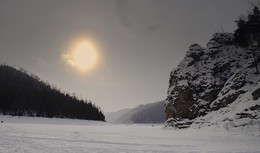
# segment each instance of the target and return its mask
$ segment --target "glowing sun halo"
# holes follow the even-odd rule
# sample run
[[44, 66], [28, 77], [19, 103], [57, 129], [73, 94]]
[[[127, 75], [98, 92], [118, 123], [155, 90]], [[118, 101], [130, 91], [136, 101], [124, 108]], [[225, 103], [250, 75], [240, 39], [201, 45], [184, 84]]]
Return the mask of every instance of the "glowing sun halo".
[[90, 42], [86, 41], [81, 41], [78, 43], [73, 47], [71, 52], [67, 54], [62, 54], [62, 59], [69, 65], [73, 68], [76, 68], [82, 71], [86, 71], [91, 69], [96, 65], [97, 61], [97, 52], [93, 45]]
[[82, 45], [78, 46], [74, 52], [74, 56], [75, 64], [79, 67], [84, 69], [85, 68], [89, 67], [94, 60], [94, 54], [93, 50], [91, 50], [89, 46], [87, 45], [89, 44], [80, 44]]

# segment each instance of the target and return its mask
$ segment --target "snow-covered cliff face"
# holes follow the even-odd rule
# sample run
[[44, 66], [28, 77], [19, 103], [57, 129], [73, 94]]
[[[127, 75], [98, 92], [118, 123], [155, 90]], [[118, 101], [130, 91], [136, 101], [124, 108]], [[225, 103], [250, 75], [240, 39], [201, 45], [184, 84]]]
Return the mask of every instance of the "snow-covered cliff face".
[[[255, 102], [254, 104], [260, 106], [260, 98], [253, 100], [251, 93], [254, 92], [251, 90], [260, 88], [260, 75], [256, 73], [252, 56], [251, 51], [243, 48], [236, 47], [233, 42], [233, 34], [227, 33], [216, 33], [208, 43], [206, 49], [197, 44], [191, 45], [188, 50], [185, 57], [171, 73], [169, 82], [168, 95], [165, 105], [165, 109], [166, 119], [173, 118], [182, 118], [193, 119], [207, 114], [210, 112], [218, 110], [225, 107], [234, 102], [239, 103], [239, 98], [242, 102], [242, 97], [246, 95], [250, 97], [251, 94], [251, 100]], [[258, 50], [256, 53], [256, 58], [258, 61], [258, 67], [260, 67], [260, 54]], [[251, 110], [245, 106], [241, 113], [246, 109]], [[259, 111], [260, 107], [256, 107]]]

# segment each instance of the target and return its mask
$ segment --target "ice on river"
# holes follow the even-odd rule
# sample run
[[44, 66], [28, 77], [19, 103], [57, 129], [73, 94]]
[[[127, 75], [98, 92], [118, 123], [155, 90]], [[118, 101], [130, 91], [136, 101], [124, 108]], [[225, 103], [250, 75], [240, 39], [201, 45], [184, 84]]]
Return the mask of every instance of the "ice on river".
[[135, 124], [123, 125], [115, 125], [102, 122], [78, 120], [64, 119], [35, 118], [27, 117], [22, 117], [0, 116], [0, 121], [4, 121], [0, 125], [0, 151], [5, 153], [22, 152], [28, 153], [33, 152], [37, 153], [42, 152], [70, 152], [77, 153], [88, 152], [93, 153], [98, 152], [102, 153], [103, 152], [107, 153], [111, 152], [115, 153], [124, 152], [131, 152], [135, 153], [142, 152], [150, 152], [148, 153], [159, 152], [161, 153], [166, 152], [215, 152], [260, 152], [260, 136], [255, 136], [243, 135], [222, 130], [213, 132], [208, 130], [196, 130], [192, 129], [176, 130], [169, 128], [164, 128], [163, 125], [139, 125]]

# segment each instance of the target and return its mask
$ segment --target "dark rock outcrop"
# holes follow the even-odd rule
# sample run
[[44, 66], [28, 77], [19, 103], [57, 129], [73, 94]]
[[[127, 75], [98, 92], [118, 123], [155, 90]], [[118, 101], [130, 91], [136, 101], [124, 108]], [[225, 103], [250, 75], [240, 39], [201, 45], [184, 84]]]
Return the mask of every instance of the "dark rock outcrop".
[[256, 89], [256, 90], [252, 92], [253, 100], [258, 100], [260, 96], [260, 88]]

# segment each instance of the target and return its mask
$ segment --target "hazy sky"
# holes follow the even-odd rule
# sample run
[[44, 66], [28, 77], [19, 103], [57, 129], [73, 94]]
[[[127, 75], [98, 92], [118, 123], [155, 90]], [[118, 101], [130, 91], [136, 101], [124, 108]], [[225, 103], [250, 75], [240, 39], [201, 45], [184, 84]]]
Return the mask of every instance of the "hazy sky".
[[[96, 104], [105, 112], [116, 111], [122, 108], [128, 108], [165, 99], [168, 86], [169, 75], [171, 70], [176, 67], [185, 54], [191, 44], [198, 43], [205, 47], [213, 33], [222, 31], [231, 32], [236, 28], [235, 20], [242, 14], [246, 14], [251, 7], [246, 0], [40, 0], [0, 0], [0, 61], [18, 67], [22, 67], [46, 81], [69, 93], [75, 93], [80, 97], [90, 99]], [[92, 69], [84, 73], [76, 69], [69, 66], [62, 58], [62, 54], [69, 53], [73, 45], [82, 39], [87, 39], [93, 43], [99, 56], [97, 63]]]

